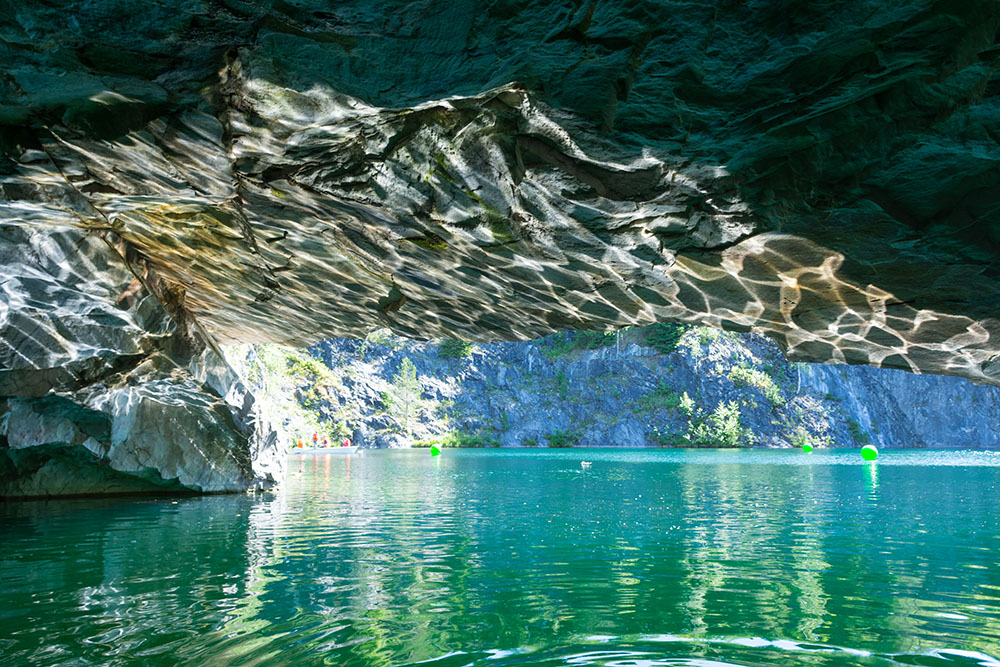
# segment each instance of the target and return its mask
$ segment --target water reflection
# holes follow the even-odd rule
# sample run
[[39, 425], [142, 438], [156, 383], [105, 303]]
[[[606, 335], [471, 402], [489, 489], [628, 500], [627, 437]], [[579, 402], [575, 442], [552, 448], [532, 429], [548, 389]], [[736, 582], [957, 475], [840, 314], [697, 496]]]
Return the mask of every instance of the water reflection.
[[791, 458], [789, 453], [588, 452], [593, 468], [581, 471], [578, 452], [529, 457], [502, 452], [455, 452], [434, 459], [421, 452], [292, 456], [287, 486], [272, 496], [3, 504], [0, 662], [54, 664], [82, 661], [105, 664], [305, 664], [566, 665], [713, 664], [854, 665], [862, 654], [868, 664], [987, 665], [1000, 640], [1000, 529], [993, 503], [1000, 467], [971, 455], [946, 468], [892, 455], [878, 465], [848, 465], [836, 455]]

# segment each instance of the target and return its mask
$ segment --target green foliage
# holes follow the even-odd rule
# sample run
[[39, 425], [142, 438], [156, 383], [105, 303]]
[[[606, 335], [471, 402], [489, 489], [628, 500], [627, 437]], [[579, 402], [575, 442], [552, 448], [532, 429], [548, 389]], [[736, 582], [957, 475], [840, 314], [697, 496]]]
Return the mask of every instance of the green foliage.
[[426, 249], [437, 250], [447, 249], [447, 244], [444, 239], [437, 235], [429, 233], [424, 236], [404, 239]]
[[342, 440], [351, 437], [353, 433], [347, 425], [346, 421], [341, 420], [336, 423], [331, 430], [331, 434], [335, 440]]
[[867, 432], [865, 432], [857, 421], [852, 418], [848, 418], [847, 420], [849, 432], [855, 442], [860, 445], [867, 445], [871, 443], [871, 439]]
[[416, 369], [409, 357], [404, 357], [389, 389], [382, 396], [385, 407], [405, 435], [409, 435], [412, 431], [413, 424], [423, 406], [421, 397], [422, 388], [417, 378]]
[[614, 345], [617, 339], [617, 331], [564, 331], [544, 338], [540, 347], [543, 353], [551, 359], [554, 360], [574, 351], [591, 350]]
[[364, 339], [374, 345], [385, 346], [389, 345], [392, 335], [390, 330], [386, 328], [382, 328], [371, 331]]
[[771, 376], [761, 370], [742, 366], [732, 366], [728, 372], [728, 376], [736, 386], [753, 386], [761, 391], [774, 408], [783, 405], [785, 401], [780, 389]]
[[434, 159], [435, 167], [431, 169], [432, 174], [449, 183], [453, 184], [457, 183], [450, 172], [447, 160], [444, 154], [439, 152], [435, 155]]
[[643, 411], [648, 411], [662, 409], [676, 409], [680, 407], [682, 398], [681, 395], [669, 387], [666, 383], [661, 380], [657, 387], [649, 393], [641, 397], [638, 402]]
[[703, 345], [707, 345], [713, 342], [716, 342], [724, 337], [724, 331], [712, 327], [702, 326], [697, 328], [699, 342]]
[[[311, 440], [312, 433], [325, 433], [329, 426], [320, 416], [319, 409], [325, 402], [325, 398], [339, 387], [339, 380], [333, 372], [321, 362], [308, 355], [304, 350], [272, 344], [261, 344], [247, 348], [245, 371], [249, 383], [257, 388], [258, 400], [272, 422], [281, 430], [288, 441]], [[344, 429], [350, 428], [345, 420]]]
[[470, 356], [473, 346], [471, 342], [449, 339], [441, 342], [438, 347], [438, 353], [440, 357], [447, 358], [462, 358]]
[[803, 426], [799, 425], [793, 429], [791, 437], [791, 443], [795, 448], [800, 448], [805, 445], [809, 445], [814, 448], [823, 447], [829, 445], [829, 438], [822, 438], [812, 433]]
[[508, 414], [505, 410], [500, 412], [500, 426], [502, 431], [506, 431], [510, 429], [509, 418]]
[[506, 218], [499, 214], [494, 215], [488, 212], [486, 216], [486, 221], [493, 237], [496, 242], [502, 244], [508, 244], [517, 240]]
[[615, 344], [617, 337], [617, 332], [613, 331], [578, 331], [575, 336], [578, 348], [590, 350], [597, 349], [610, 346]]
[[685, 332], [691, 328], [690, 325], [678, 323], [656, 323], [642, 329], [642, 335], [647, 345], [654, 348], [661, 354], [668, 354], [675, 351], [681, 338]]
[[679, 400], [679, 407], [683, 414], [690, 418], [695, 415], [695, 405], [694, 400], [690, 397], [686, 391], [682, 393], [682, 394]]
[[538, 443], [536, 438], [532, 437], [524, 438], [523, 445], [526, 447], [537, 447]]
[[568, 380], [563, 370], [561, 369], [556, 373], [555, 380], [556, 389], [561, 399], [565, 400], [568, 390]]
[[546, 438], [550, 448], [569, 448], [577, 445], [582, 437], [581, 433], [574, 431], [569, 431], [557, 430], [548, 434]]
[[655, 424], [652, 428], [652, 439], [661, 447], [686, 447], [691, 444], [683, 434], [671, 432], [664, 429]]
[[496, 438], [486, 434], [481, 431], [473, 433], [458, 431], [452, 431], [441, 436], [433, 438], [413, 442], [411, 446], [417, 448], [428, 448], [434, 445], [441, 447], [475, 448], [500, 447], [500, 441]]
[[753, 444], [754, 438], [751, 430], [742, 426], [740, 419], [740, 410], [738, 404], [734, 401], [719, 403], [715, 410], [704, 420], [699, 420], [689, 426], [688, 438], [693, 445], [699, 447], [732, 447], [749, 446]]
[[568, 353], [574, 349], [573, 331], [565, 331], [548, 336], [542, 339], [540, 348], [544, 354], [551, 359], [554, 360]]

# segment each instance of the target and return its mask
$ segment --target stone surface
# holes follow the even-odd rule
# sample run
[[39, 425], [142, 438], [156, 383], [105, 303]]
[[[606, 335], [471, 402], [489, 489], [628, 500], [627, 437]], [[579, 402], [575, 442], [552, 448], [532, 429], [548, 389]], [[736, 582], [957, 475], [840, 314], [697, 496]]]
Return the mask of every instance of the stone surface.
[[103, 239], [68, 225], [5, 225], [0, 232], [0, 254], [3, 258], [0, 318], [0, 496], [14, 496], [181, 491], [237, 491], [266, 486], [282, 478], [283, 455], [268, 424], [258, 420], [252, 399], [223, 358], [178, 327]]
[[[1000, 5], [989, 0], [836, 0], [802, 3], [671, 2], [488, 2], [261, 0], [155, 0], [136, 7], [120, 0], [74, 0], [67, 3], [12, 3], [0, 9], [0, 247], [4, 263], [0, 317], [0, 396], [16, 401], [54, 394], [110, 416], [117, 426], [106, 454], [132, 470], [139, 465], [126, 431], [163, 414], [159, 465], [168, 476], [196, 469], [190, 487], [243, 488], [280, 470], [267, 461], [274, 441], [247, 421], [254, 409], [231, 375], [205, 372], [226, 367], [217, 343], [274, 341], [305, 345], [333, 335], [360, 335], [383, 325], [409, 337], [520, 341], [562, 329], [606, 329], [673, 319], [766, 333], [794, 359], [873, 365], [1000, 383], [1000, 266], [999, 71], [996, 50]], [[211, 422], [222, 434], [218, 452], [196, 455], [198, 430]]]
[[[635, 329], [622, 335], [619, 342], [597, 349], [576, 349], [562, 354], [558, 337], [526, 342], [477, 344], [468, 358], [442, 358], [439, 345], [392, 338], [380, 343], [331, 338], [309, 349], [332, 369], [335, 385], [319, 393], [330, 398], [317, 406], [329, 432], [350, 429], [357, 444], [372, 447], [408, 446], [414, 441], [439, 439], [449, 433], [475, 435], [480, 445], [512, 447], [548, 446], [553, 433], [571, 434], [576, 446], [618, 447], [693, 446], [698, 426], [722, 405], [735, 404], [740, 429], [749, 433], [739, 446], [787, 447], [809, 443], [817, 447], [858, 447], [869, 442], [884, 448], [915, 448], [1000, 449], [1000, 387], [976, 386], [961, 378], [921, 375], [888, 369], [788, 362], [773, 342], [753, 334], [722, 334], [710, 329], [693, 329], [684, 334], [676, 350], [666, 355], [649, 346]], [[410, 434], [405, 434], [397, 411], [383, 401], [404, 358], [410, 359], [416, 367], [423, 400]], [[679, 398], [686, 393], [692, 402], [692, 414], [686, 413]]]
[[179, 0], [149, 3], [140, 15], [106, 0], [72, 3], [72, 11], [32, 2], [13, 6], [2, 18], [6, 75], [1, 101], [7, 221], [46, 220], [50, 213], [24, 210], [28, 182], [57, 182], [41, 197], [84, 228], [105, 230], [125, 252], [143, 258], [183, 310], [219, 341], [276, 341], [307, 344], [330, 335], [359, 335], [383, 325], [410, 337], [448, 336], [481, 340], [524, 339], [567, 328], [607, 328], [672, 319], [766, 332], [795, 358], [882, 366], [1000, 381], [997, 246], [1000, 241], [1000, 155], [995, 128], [1000, 114], [996, 37], [1000, 5], [984, 1], [827, 2], [789, 8], [779, 4], [622, 1], [595, 3], [356, 2]]

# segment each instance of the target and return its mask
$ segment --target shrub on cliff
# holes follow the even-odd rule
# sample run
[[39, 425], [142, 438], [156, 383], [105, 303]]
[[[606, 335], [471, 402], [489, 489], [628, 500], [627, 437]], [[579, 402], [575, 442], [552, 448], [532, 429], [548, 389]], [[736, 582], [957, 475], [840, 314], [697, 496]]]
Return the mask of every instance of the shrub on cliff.
[[381, 397], [386, 410], [396, 422], [404, 434], [409, 435], [412, 431], [413, 423], [424, 404], [421, 398], [422, 388], [417, 378], [416, 369], [409, 357], [404, 357], [389, 389]]
[[438, 347], [438, 353], [440, 357], [447, 358], [462, 358], [470, 356], [473, 346], [471, 342], [449, 339], [441, 342]]
[[546, 437], [549, 448], [567, 448], [576, 446], [579, 442], [582, 436], [579, 432], [572, 431], [555, 430]]
[[460, 448], [473, 448], [500, 447], [500, 441], [496, 438], [481, 431], [473, 433], [458, 431], [452, 431], [439, 436], [413, 442], [410, 447], [419, 448], [427, 448], [432, 446]]
[[598, 349], [616, 344], [618, 332], [614, 331], [575, 331], [569, 330], [547, 336], [540, 340], [539, 349], [551, 359], [554, 360], [574, 351]]
[[738, 404], [734, 401], [719, 403], [713, 412], [703, 420], [692, 421], [689, 429], [688, 438], [695, 447], [734, 447], [751, 446], [755, 439], [750, 429], [742, 426], [740, 418], [741, 414]]
[[657, 323], [643, 328], [643, 335], [647, 345], [654, 348], [661, 354], [668, 354], [675, 351], [682, 336], [690, 328], [690, 325], [678, 323]]
[[865, 432], [857, 421], [852, 418], [848, 418], [847, 421], [849, 432], [855, 442], [860, 445], [867, 445], [871, 443], [871, 439], [867, 432]]
[[734, 366], [729, 369], [728, 376], [735, 386], [753, 386], [760, 390], [774, 408], [784, 404], [785, 400], [780, 389], [770, 375], [760, 370], [743, 366]]

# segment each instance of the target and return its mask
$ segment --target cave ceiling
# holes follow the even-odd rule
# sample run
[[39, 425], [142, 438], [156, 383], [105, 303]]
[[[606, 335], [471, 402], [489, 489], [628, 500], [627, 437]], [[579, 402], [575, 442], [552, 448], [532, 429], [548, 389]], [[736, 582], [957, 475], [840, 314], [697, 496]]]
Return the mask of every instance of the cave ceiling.
[[761, 332], [773, 337], [793, 359], [885, 366], [1000, 383], [1000, 46], [1000, 5], [994, 2], [370, 2], [176, 0], [144, 3], [94, 1], [9, 4], [0, 11], [0, 185], [0, 225], [36, 228], [71, 226], [102, 239], [172, 314], [214, 341], [308, 344], [329, 336], [360, 336], [379, 326], [418, 339], [518, 340], [566, 329], [610, 329], [672, 320]]

